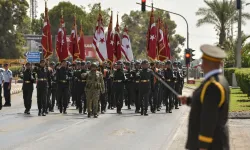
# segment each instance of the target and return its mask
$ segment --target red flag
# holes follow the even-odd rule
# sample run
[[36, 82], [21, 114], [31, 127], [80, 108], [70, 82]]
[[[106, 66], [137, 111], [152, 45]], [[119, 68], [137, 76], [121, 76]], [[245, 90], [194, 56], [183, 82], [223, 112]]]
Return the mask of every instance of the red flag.
[[51, 28], [49, 19], [48, 14], [47, 2], [45, 2], [45, 15], [44, 22], [43, 31], [41, 43], [43, 50], [43, 55], [44, 59], [46, 59], [51, 55], [52, 55], [53, 52], [52, 47], [52, 43]]
[[113, 12], [111, 12], [110, 21], [108, 29], [107, 42], [106, 40], [107, 49], [108, 61], [113, 62], [114, 60], [113, 55], [114, 57], [114, 36], [112, 31], [113, 29], [112, 21], [113, 19]]
[[162, 20], [159, 17], [158, 22], [158, 37], [157, 50], [158, 58], [160, 61], [164, 61], [168, 59], [167, 56], [166, 46], [165, 43], [166, 45], [165, 41], [166, 43], [165, 35], [165, 31]]
[[166, 57], [169, 59], [167, 60], [171, 60], [171, 52], [169, 40], [168, 35], [168, 27], [166, 24], [165, 31], [165, 37], [164, 35], [165, 39], [164, 37], [165, 41], [166, 51]]
[[60, 62], [63, 60], [67, 59], [68, 57], [67, 41], [66, 36], [66, 32], [65, 25], [64, 21], [63, 16], [61, 16], [60, 27], [58, 31], [57, 39], [56, 44], [56, 50], [58, 58]]
[[78, 42], [77, 28], [76, 21], [76, 16], [74, 16], [74, 22], [71, 33], [70, 41], [69, 52], [71, 53], [73, 60], [74, 61], [79, 58], [80, 52]]
[[156, 26], [154, 18], [154, 12], [152, 7], [152, 9], [150, 19], [150, 21], [148, 30], [147, 45], [147, 50], [148, 56], [151, 61], [154, 61], [155, 60], [157, 55], [156, 52], [157, 41], [156, 40], [157, 34], [156, 30]]
[[114, 47], [114, 54], [116, 58], [117, 61], [121, 59], [121, 43], [119, 31], [118, 16], [117, 14], [117, 23], [115, 28], [114, 43], [115, 44]]
[[85, 57], [85, 53], [84, 38], [84, 34], [83, 29], [81, 24], [80, 34], [79, 45], [80, 52], [79, 59], [81, 60], [85, 60], [86, 56]]

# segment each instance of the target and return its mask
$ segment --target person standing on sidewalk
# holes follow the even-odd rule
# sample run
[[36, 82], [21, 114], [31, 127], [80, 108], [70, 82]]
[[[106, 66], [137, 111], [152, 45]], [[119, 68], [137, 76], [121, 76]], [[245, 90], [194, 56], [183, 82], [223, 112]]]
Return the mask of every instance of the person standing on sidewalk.
[[4, 83], [3, 74], [0, 70], [0, 111], [2, 108], [2, 84]]
[[10, 69], [9, 71], [9, 66], [8, 64], [4, 64], [5, 71], [3, 73], [4, 84], [3, 85], [4, 92], [5, 102], [4, 107], [11, 107], [11, 92], [10, 94], [11, 89], [12, 77], [13, 79], [12, 75], [12, 71]]
[[229, 150], [229, 134], [227, 122], [228, 121], [228, 117], [230, 94], [229, 84], [223, 75], [220, 66], [222, 60], [226, 57], [226, 53], [221, 49], [217, 47], [209, 45], [202, 45], [200, 49], [203, 53], [202, 60], [202, 67], [204, 71], [205, 75], [204, 81], [201, 84], [193, 93], [192, 97], [179, 96], [178, 98], [183, 102], [181, 103], [191, 106], [191, 109], [189, 117], [188, 138], [186, 148], [190, 150]]

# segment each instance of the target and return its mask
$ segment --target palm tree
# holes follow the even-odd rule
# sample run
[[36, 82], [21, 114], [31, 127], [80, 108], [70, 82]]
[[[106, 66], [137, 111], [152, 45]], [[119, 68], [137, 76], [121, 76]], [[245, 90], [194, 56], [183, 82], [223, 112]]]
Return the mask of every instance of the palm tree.
[[[197, 16], [203, 16], [197, 22], [197, 27], [199, 27], [206, 24], [210, 24], [214, 25], [214, 27], [217, 33], [218, 36], [219, 34], [219, 45], [224, 45], [224, 43], [226, 40], [227, 35], [226, 32], [230, 30], [231, 25], [237, 22], [238, 20], [238, 12], [235, 6], [235, 0], [228, 1], [224, 0], [223, 1], [215, 0], [204, 0], [204, 1], [208, 7], [209, 8], [199, 8], [197, 12], [196, 13]], [[250, 19], [250, 14], [248, 13], [242, 13], [242, 24], [245, 24], [245, 20], [248, 19]]]

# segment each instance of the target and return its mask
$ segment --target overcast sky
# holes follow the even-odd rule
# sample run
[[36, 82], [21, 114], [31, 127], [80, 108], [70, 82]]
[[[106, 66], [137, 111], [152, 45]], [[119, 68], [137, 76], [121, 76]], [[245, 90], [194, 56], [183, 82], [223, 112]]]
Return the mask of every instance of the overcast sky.
[[[200, 27], [196, 27], [196, 23], [199, 17], [196, 16], [195, 13], [200, 7], [207, 7], [202, 0], [146, 0], [147, 4], [154, 3], [154, 6], [174, 12], [182, 14], [187, 20], [189, 24], [189, 47], [197, 50], [195, 58], [199, 58], [201, 55], [199, 48], [201, 44], [213, 44], [219, 41], [217, 37], [212, 25], [207, 25]], [[128, 13], [132, 10], [140, 10], [141, 6], [136, 4], [136, 2], [140, 2], [142, 0], [71, 0], [70, 2], [80, 6], [81, 5], [87, 7], [88, 4], [101, 3], [102, 8], [111, 8], [114, 12], [115, 16], [118, 11], [121, 17], [123, 13]], [[177, 30], [176, 28], [177, 33], [185, 37], [186, 37], [187, 33], [186, 25], [184, 20], [178, 16], [171, 15], [171, 19], [175, 21], [177, 25]], [[48, 8], [50, 9], [62, 1], [68, 1], [70, 0], [52, 0], [48, 0]], [[38, 16], [40, 16], [40, 13], [44, 12], [44, 0], [38, 0]], [[250, 20], [247, 25], [243, 26], [243, 31], [248, 34], [250, 34]], [[245, 7], [243, 11], [250, 12], [250, 5]], [[115, 19], [113, 22], [116, 23]], [[187, 46], [185, 45], [183, 49]], [[237, 27], [237, 25], [234, 26]], [[237, 32], [234, 33], [237, 34]]]

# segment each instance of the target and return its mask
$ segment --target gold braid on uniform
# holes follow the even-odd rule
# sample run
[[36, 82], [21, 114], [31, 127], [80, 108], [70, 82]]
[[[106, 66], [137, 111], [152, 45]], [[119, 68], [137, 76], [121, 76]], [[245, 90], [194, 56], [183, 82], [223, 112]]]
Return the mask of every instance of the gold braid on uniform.
[[220, 102], [218, 106], [219, 108], [224, 104], [225, 98], [225, 91], [223, 87], [220, 83], [216, 81], [214, 77], [211, 78], [211, 79], [204, 84], [201, 94], [200, 99], [201, 103], [203, 103], [207, 87], [211, 84], [213, 83], [214, 84], [217, 86], [221, 93], [221, 98]]

